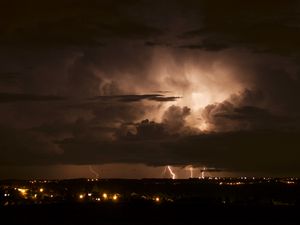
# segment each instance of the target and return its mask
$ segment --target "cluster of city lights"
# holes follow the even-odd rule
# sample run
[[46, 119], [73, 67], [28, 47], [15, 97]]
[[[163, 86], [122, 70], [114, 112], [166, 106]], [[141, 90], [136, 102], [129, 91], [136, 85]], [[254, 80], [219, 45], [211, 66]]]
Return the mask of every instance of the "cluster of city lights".
[[[36, 198], [40, 195], [49, 196], [43, 191], [46, 189], [42, 188], [39, 188], [37, 191], [31, 190], [28, 188], [14, 188], [14, 190], [17, 190], [23, 198], [28, 199], [26, 198], [38, 199]], [[50, 194], [49, 197], [52, 198], [55, 196], [52, 194]]]
[[[155, 193], [149, 194], [132, 192], [130, 195], [118, 190], [118, 193], [108, 189], [101, 189], [100, 182], [96, 184], [92, 184], [88, 190], [74, 190], [71, 182], [67, 184], [63, 192], [57, 191], [56, 186], [61, 184], [53, 186], [45, 183], [45, 180], [32, 180], [29, 185], [27, 181], [23, 183], [18, 182], [18, 184], [2, 184], [0, 187], [1, 190], [0, 201], [2, 197], [1, 205], [28, 204], [36, 204], [53, 203], [66, 201], [66, 196], [72, 196], [73, 200], [80, 202], [122, 202], [141, 199], [140, 200], [153, 202], [155, 203], [172, 202], [182, 197], [178, 196], [160, 193], [161, 194]], [[258, 177], [240, 177], [236, 178], [232, 177], [224, 178], [226, 177], [214, 177], [208, 176], [199, 180], [198, 177], [193, 178], [194, 174], [190, 168], [191, 175], [191, 179], [187, 179], [186, 181], [182, 181], [182, 184], [196, 183], [200, 185], [213, 184], [223, 186], [238, 186], [242, 185], [265, 184], [269, 183], [274, 184], [284, 185], [287, 187], [300, 185], [298, 178], [280, 178]], [[176, 175], [171, 167], [166, 167], [166, 171], [170, 173], [175, 180], [166, 179], [151, 181], [154, 185], [161, 184], [167, 184], [176, 185], [181, 184], [180, 179], [176, 179]], [[99, 179], [89, 179], [80, 182], [96, 181]], [[48, 183], [57, 181], [46, 181]]]
[[90, 179], [87, 179], [88, 182], [92, 182], [99, 181], [99, 179], [98, 178], [92, 179], [94, 178]]
[[[89, 200], [100, 202], [101, 201], [110, 201], [117, 202], [121, 197], [122, 196], [118, 193], [107, 193], [105, 192], [101, 194], [97, 194], [89, 192], [87, 193], [80, 193], [78, 194], [78, 198], [80, 201]], [[25, 199], [31, 199], [35, 200], [36, 199], [40, 196], [46, 196], [52, 198], [55, 196], [52, 194], [47, 194], [44, 188], [40, 186], [40, 188], [33, 190], [28, 189], [30, 188], [14, 188], [14, 190], [18, 191], [21, 196]], [[144, 196], [146, 200], [147, 199], [152, 199], [153, 201], [158, 203], [161, 202], [161, 198], [159, 196], [149, 197]], [[4, 197], [8, 197], [11, 195], [8, 193], [4, 193]]]
[[242, 182], [219, 182], [219, 185], [225, 185], [232, 186], [243, 185], [246, 183]]
[[[121, 197], [121, 195], [117, 193], [115, 194], [109, 194], [104, 192], [101, 196], [100, 198], [97, 194], [97, 196], [93, 198], [93, 196], [96, 194], [90, 193], [81, 193], [78, 195], [78, 199], [81, 201], [87, 200], [93, 200], [98, 202], [103, 201], [110, 201], [117, 202]], [[159, 203], [160, 203], [162, 199], [158, 196], [151, 197], [141, 196], [144, 197], [146, 199], [152, 199], [154, 202]], [[168, 201], [172, 201], [171, 199], [167, 199]]]
[[46, 184], [44, 183], [49, 183], [53, 181], [45, 180], [30, 180], [29, 183], [34, 184], [41, 183], [39, 184], [43, 183]]
[[82, 200], [86, 198], [91, 199], [96, 201], [107, 200], [111, 200], [116, 201], [120, 198], [120, 194], [110, 194], [104, 193], [103, 192], [102, 197], [96, 196], [97, 197], [93, 198], [93, 193], [82, 193], [78, 195], [79, 200]]

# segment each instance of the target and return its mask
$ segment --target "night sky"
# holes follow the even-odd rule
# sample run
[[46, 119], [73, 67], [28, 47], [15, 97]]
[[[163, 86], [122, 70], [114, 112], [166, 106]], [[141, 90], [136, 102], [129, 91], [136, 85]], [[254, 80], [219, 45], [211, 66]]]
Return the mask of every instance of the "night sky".
[[211, 175], [238, 176], [300, 176], [300, 2], [291, 0], [282, 1], [198, 0], [114, 0], [25, 0], [2, 0], [0, 6], [0, 178], [60, 178], [83, 177], [124, 177], [130, 178], [153, 177], [171, 177], [165, 166], [170, 165], [176, 173], [178, 178], [189, 178], [192, 166], [196, 177], [200, 176], [202, 168], [211, 168]]

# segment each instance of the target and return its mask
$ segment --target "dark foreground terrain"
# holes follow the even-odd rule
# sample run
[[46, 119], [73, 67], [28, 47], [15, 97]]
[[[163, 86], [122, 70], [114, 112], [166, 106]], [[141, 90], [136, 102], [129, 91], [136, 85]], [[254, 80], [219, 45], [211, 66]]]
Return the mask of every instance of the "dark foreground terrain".
[[127, 203], [115, 204], [109, 203], [105, 204], [83, 203], [74, 203], [70, 204], [29, 205], [1, 207], [1, 224], [6, 225], [10, 224], [31, 225], [40, 224], [38, 225], [48, 224], [63, 225], [68, 224], [72, 225], [97, 224], [109, 224], [113, 225], [124, 224], [164, 224], [162, 225], [175, 224], [185, 225], [192, 224], [207, 224], [211, 225], [226, 224], [253, 225], [251, 224], [268, 225], [281, 225], [300, 224], [300, 220], [298, 216], [300, 208], [287, 206], [221, 206], [204, 205], [197, 203], [160, 204], [160, 205], [140, 203]]
[[263, 178], [208, 178], [206, 179], [190, 179], [182, 180], [160, 179], [127, 180], [113, 179], [103, 180], [92, 179], [60, 180], [43, 180], [23, 181], [13, 180], [0, 182], [0, 225], [7, 225], [11, 224], [22, 225], [84, 225], [88, 224], [95, 225], [99, 224], [112, 225], [144, 225], [188, 225], [192, 224], [217, 225], [300, 225], [300, 183], [298, 178], [283, 178], [279, 179]]

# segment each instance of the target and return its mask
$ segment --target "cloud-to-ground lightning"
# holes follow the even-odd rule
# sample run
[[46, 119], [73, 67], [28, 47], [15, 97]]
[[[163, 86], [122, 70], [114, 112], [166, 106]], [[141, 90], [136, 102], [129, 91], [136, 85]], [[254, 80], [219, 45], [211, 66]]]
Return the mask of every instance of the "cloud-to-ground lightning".
[[193, 178], [193, 172], [194, 168], [192, 166], [188, 166], [190, 167], [188, 168], [190, 172], [190, 178]]
[[204, 179], [205, 177], [205, 172], [206, 168], [204, 167], [201, 171], [201, 177], [199, 178]]
[[176, 175], [172, 170], [170, 166], [167, 166], [167, 168], [169, 171], [172, 177], [172, 179], [176, 179]]
[[189, 178], [194, 178], [194, 167], [191, 165], [187, 165], [184, 169], [190, 172], [189, 173], [189, 175], [190, 173]]
[[203, 167], [200, 171], [201, 173], [201, 177], [200, 175], [199, 179], [203, 179], [205, 178], [205, 174], [206, 172], [208, 177], [209, 176], [211, 175], [208, 173], [213, 172], [220, 172], [224, 171], [222, 169], [212, 168]]
[[99, 173], [96, 172], [92, 166], [93, 165], [89, 165], [89, 171], [93, 174], [94, 174], [96, 179], [100, 178], [99, 177]]
[[164, 167], [164, 169], [161, 175], [163, 177], [165, 177], [165, 175], [167, 171], [167, 167]]

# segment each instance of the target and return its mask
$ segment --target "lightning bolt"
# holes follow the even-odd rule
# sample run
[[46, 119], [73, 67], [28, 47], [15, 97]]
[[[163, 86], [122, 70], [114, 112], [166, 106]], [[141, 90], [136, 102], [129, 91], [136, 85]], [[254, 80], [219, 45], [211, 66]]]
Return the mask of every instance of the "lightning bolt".
[[204, 179], [205, 177], [205, 172], [206, 168], [204, 167], [201, 171], [201, 179]]
[[167, 167], [164, 167], [164, 169], [161, 175], [163, 178], [164, 178], [167, 171]]
[[94, 174], [96, 179], [100, 178], [99, 177], [99, 173], [96, 172], [92, 166], [93, 165], [89, 165], [89, 171], [93, 174]]
[[189, 169], [190, 171], [190, 178], [193, 178], [193, 169], [192, 165]]
[[167, 168], [169, 171], [172, 177], [172, 179], [176, 179], [176, 175], [172, 170], [170, 166], [167, 166]]

